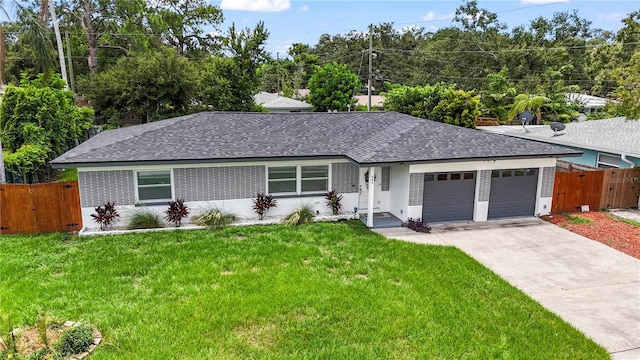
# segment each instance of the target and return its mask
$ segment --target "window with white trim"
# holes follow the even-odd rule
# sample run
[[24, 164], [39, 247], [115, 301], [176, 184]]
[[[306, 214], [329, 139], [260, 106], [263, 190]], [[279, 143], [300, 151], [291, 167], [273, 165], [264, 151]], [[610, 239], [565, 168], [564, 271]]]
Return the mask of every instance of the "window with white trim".
[[137, 200], [142, 201], [168, 201], [172, 200], [172, 186], [171, 182], [172, 178], [170, 170], [159, 170], [155, 171], [136, 171], [137, 189]]
[[268, 185], [267, 192], [272, 194], [293, 195], [323, 193], [328, 191], [329, 187], [329, 165], [298, 165], [296, 166], [278, 166], [268, 167]]
[[604, 154], [602, 153], [598, 153], [597, 163], [597, 167], [600, 168], [619, 168], [620, 164], [621, 157], [620, 156]]

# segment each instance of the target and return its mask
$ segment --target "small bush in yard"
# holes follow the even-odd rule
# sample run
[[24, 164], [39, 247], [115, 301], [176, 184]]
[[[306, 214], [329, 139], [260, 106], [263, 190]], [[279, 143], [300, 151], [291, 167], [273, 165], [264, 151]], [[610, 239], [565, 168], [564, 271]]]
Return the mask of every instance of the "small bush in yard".
[[305, 205], [295, 210], [286, 216], [282, 221], [284, 224], [291, 225], [299, 225], [308, 223], [312, 223], [314, 221], [315, 213], [309, 205]]
[[143, 209], [135, 212], [131, 215], [128, 222], [127, 229], [141, 229], [160, 228], [164, 227], [164, 226], [160, 217], [157, 213], [147, 209]]
[[91, 214], [95, 222], [99, 224], [101, 230], [106, 230], [111, 224], [115, 222], [120, 215], [117, 212], [115, 208], [115, 203], [107, 202], [103, 206], [99, 206], [95, 208], [95, 214]]
[[174, 223], [176, 227], [180, 227], [182, 219], [188, 216], [189, 212], [187, 206], [184, 205], [184, 200], [180, 199], [176, 199], [178, 200], [169, 202], [169, 207], [166, 213], [165, 219], [170, 222]]
[[574, 225], [590, 225], [595, 224], [593, 223], [595, 222], [590, 219], [577, 215], [566, 214], [567, 220], [567, 222]]
[[253, 201], [253, 206], [254, 212], [259, 215], [259, 220], [263, 220], [264, 216], [268, 213], [269, 209], [277, 206], [277, 201], [273, 199], [273, 195], [266, 195], [263, 193], [258, 193], [256, 197]]
[[341, 199], [342, 201], [343, 196], [338, 194], [335, 190], [332, 190], [325, 194], [325, 198], [327, 201], [327, 206], [331, 208], [332, 210], [332, 214], [334, 215], [338, 215], [342, 208]]
[[202, 226], [214, 227], [221, 228], [226, 226], [234, 222], [238, 218], [235, 214], [228, 212], [216, 208], [204, 210], [201, 214], [197, 215], [192, 218], [192, 222], [197, 225]]
[[411, 218], [408, 218], [407, 221], [402, 223], [401, 226], [413, 230], [417, 232], [428, 233], [430, 233], [431, 229], [431, 226], [420, 218], [415, 219]]
[[86, 325], [80, 325], [71, 328], [63, 333], [59, 341], [56, 346], [56, 349], [63, 357], [68, 355], [77, 354], [87, 351], [93, 343], [92, 327]]

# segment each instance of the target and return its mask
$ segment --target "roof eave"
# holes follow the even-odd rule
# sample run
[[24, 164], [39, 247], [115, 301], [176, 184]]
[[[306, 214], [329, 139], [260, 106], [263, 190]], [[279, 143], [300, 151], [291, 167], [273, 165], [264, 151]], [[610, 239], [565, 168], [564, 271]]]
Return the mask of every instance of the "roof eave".
[[573, 157], [578, 157], [582, 155], [582, 152], [571, 152], [571, 153], [535, 155], [520, 155], [504, 156], [482, 157], [453, 158], [443, 159], [408, 160], [380, 161], [367, 161], [359, 162], [355, 161], [357, 164], [367, 166], [387, 166], [400, 165], [423, 164], [436, 163], [459, 162], [482, 161], [507, 160], [522, 159], [558, 158]]
[[552, 144], [558, 146], [562, 146], [576, 148], [582, 148], [582, 149], [608, 153], [612, 154], [623, 155], [633, 157], [640, 158], [640, 153], [635, 153], [627, 151], [620, 150], [608, 148], [586, 144], [569, 142], [559, 141], [554, 141], [554, 139], [550, 139], [527, 136], [523, 134], [513, 134], [505, 133], [505, 135], [529, 140], [543, 143]]
[[209, 159], [192, 159], [162, 160], [142, 160], [120, 161], [90, 162], [75, 162], [71, 161], [59, 162], [50, 162], [52, 168], [57, 169], [74, 168], [109, 167], [143, 165], [141, 166], [152, 165], [172, 165], [195, 164], [217, 164], [215, 163], [252, 162], [281, 161], [310, 160], [345, 159], [350, 161], [354, 160], [342, 155], [315, 155], [311, 156], [292, 156], [270, 157], [225, 158]]

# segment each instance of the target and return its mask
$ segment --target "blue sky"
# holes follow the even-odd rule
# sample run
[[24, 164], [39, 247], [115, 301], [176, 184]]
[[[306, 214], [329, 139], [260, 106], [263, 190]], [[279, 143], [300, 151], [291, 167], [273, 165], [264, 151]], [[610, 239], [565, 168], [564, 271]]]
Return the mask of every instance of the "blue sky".
[[[365, 31], [370, 23], [393, 22], [396, 28], [414, 25], [423, 26], [428, 32], [450, 25], [455, 9], [463, 3], [459, 0], [429, 1], [425, 0], [403, 1], [398, 0], [340, 1], [308, 0], [210, 0], [211, 4], [222, 7], [225, 20], [221, 30], [225, 31], [233, 22], [237, 28], [254, 27], [259, 21], [263, 21], [270, 34], [266, 49], [273, 54], [279, 52], [283, 56], [292, 43], [305, 43], [313, 46], [322, 34], [343, 34], [352, 30]], [[592, 27], [615, 31], [619, 30], [622, 25], [621, 19], [633, 11], [640, 9], [640, 0], [605, 1], [583, 0], [478, 0], [478, 6], [498, 14], [498, 19], [511, 27], [524, 24], [539, 16], [551, 18], [555, 12], [570, 11], [577, 8], [580, 17], [592, 21]]]

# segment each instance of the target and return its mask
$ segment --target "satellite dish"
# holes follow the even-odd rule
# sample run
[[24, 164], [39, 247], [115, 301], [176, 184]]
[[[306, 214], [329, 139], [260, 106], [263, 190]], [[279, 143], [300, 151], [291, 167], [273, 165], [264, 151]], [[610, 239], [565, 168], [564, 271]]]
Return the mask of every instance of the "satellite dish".
[[518, 114], [518, 118], [522, 124], [523, 127], [527, 133], [530, 132], [526, 129], [525, 125], [529, 124], [533, 119], [533, 115], [531, 112], [527, 111]]
[[553, 131], [554, 131], [554, 135], [552, 136], [558, 136], [563, 134], [558, 134], [559, 131], [562, 131], [566, 129], [566, 128], [565, 124], [557, 122], [553, 122], [550, 126]]

